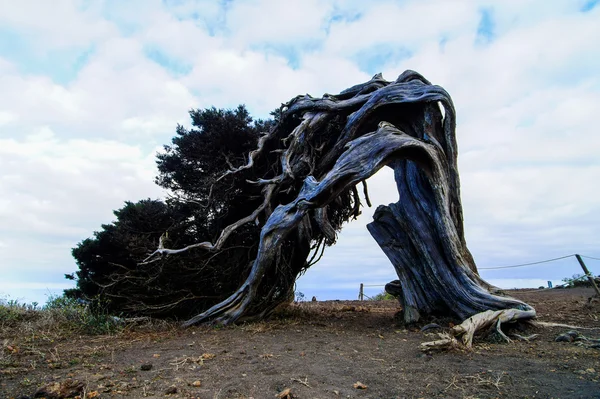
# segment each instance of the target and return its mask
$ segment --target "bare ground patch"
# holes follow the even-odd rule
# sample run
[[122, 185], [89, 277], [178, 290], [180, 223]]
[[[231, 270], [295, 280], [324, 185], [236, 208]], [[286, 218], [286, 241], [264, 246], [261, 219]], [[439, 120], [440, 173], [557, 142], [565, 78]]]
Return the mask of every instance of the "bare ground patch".
[[[313, 398], [600, 398], [600, 349], [587, 348], [574, 342], [554, 342], [556, 336], [570, 329], [562, 327], [529, 328], [521, 334], [540, 334], [531, 342], [516, 340], [509, 344], [496, 342], [492, 339], [476, 340], [473, 351], [426, 354], [419, 351], [419, 343], [436, 338], [435, 334], [399, 324], [396, 314], [400, 309], [395, 301], [328, 301], [293, 305], [269, 321], [219, 328], [206, 326], [182, 329], [174, 325], [128, 329], [115, 335], [92, 336], [43, 331], [3, 330], [0, 340], [0, 397], [32, 397], [40, 387], [73, 389], [73, 395], [92, 398], [148, 397], [199, 398], [272, 398], [278, 397]], [[509, 293], [531, 304], [537, 309], [540, 320], [600, 329], [600, 305], [586, 301], [592, 294], [591, 289], [581, 289], [513, 291]], [[600, 330], [579, 329], [588, 338], [600, 338]], [[448, 325], [448, 320], [437, 321], [442, 325]]]

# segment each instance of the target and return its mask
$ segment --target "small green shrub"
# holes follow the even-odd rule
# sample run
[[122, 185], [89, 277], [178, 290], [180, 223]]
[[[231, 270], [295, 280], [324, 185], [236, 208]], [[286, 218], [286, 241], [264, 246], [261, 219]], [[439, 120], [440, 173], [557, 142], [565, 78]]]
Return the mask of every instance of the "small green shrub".
[[56, 319], [64, 321], [66, 325], [69, 325], [79, 332], [92, 335], [97, 334], [110, 334], [120, 331], [119, 317], [109, 314], [101, 304], [95, 303], [93, 307], [83, 301], [62, 295], [63, 296], [51, 296], [43, 309], [45, 311], [53, 313]]
[[385, 291], [382, 292], [377, 294], [370, 298], [370, 299], [375, 301], [390, 300], [397, 300], [395, 299], [397, 298], [390, 294]]
[[21, 303], [17, 300], [7, 299], [0, 299], [0, 322], [1, 324], [26, 320], [31, 317], [31, 313], [37, 309], [37, 303], [29, 304]]
[[0, 303], [0, 322], [5, 322], [16, 321], [20, 319], [22, 313], [21, 310], [16, 308], [12, 306], [9, 306], [4, 303]]
[[57, 332], [88, 334], [110, 334], [120, 331], [122, 327], [119, 318], [109, 314], [98, 305], [93, 308], [81, 301], [63, 296], [51, 296], [44, 307], [40, 308], [37, 303], [28, 304], [20, 303], [15, 300], [0, 299], [0, 332], [5, 331], [35, 332], [51, 330]]
[[[564, 278], [561, 280], [565, 283], [564, 285], [568, 287], [590, 287], [591, 285], [587, 276], [583, 274], [574, 274], [572, 277], [568, 278]], [[595, 277], [596, 281], [598, 281], [598, 277]]]

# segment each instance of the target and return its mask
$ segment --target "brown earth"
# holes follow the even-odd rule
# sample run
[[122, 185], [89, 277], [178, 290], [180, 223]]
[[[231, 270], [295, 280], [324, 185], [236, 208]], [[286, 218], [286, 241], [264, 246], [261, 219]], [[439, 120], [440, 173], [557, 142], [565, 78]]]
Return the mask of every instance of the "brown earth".
[[[328, 301], [294, 304], [270, 321], [220, 328], [203, 326], [187, 329], [164, 327], [158, 331], [129, 330], [113, 336], [80, 336], [53, 340], [43, 335], [1, 337], [4, 362], [0, 366], [0, 398], [32, 397], [40, 387], [76, 392], [83, 398], [157, 397], [188, 398], [276, 398], [279, 393], [281, 398], [600, 398], [600, 349], [587, 348], [573, 343], [554, 341], [556, 336], [571, 329], [563, 327], [528, 327], [521, 335], [540, 334], [533, 342], [515, 341], [503, 344], [492, 338], [479, 338], [472, 350], [425, 354], [419, 350], [419, 343], [437, 338], [436, 334], [419, 332], [418, 327], [404, 327], [394, 315], [399, 309], [395, 301]], [[526, 301], [537, 309], [540, 321], [562, 323], [597, 329], [577, 329], [588, 338], [600, 338], [600, 304], [586, 301], [593, 293], [590, 288], [510, 291], [511, 295]], [[39, 392], [51, 398], [51, 392]], [[367, 388], [359, 389], [358, 382]]]

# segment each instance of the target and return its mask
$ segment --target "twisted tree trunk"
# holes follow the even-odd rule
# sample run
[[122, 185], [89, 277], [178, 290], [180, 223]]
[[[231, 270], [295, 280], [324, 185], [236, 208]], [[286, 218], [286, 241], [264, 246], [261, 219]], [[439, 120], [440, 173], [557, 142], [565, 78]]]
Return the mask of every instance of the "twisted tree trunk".
[[[493, 295], [485, 288], [489, 286], [471, 269], [472, 258], [451, 217], [446, 196], [449, 188], [443, 175], [427, 174], [413, 162], [404, 160], [393, 163], [400, 199], [397, 203], [386, 206], [379, 206], [374, 215], [374, 221], [366, 227], [388, 257], [396, 270], [399, 280], [395, 282], [395, 292], [402, 305], [405, 323], [417, 322], [422, 314], [434, 314], [457, 317], [462, 320], [482, 311], [512, 308], [530, 311], [531, 307], [517, 300]], [[433, 163], [441, 160], [431, 159]], [[386, 290], [391, 291], [387, 285]]]
[[[452, 315], [463, 319], [486, 310], [516, 309], [520, 317], [532, 317], [536, 314], [530, 306], [514, 299], [491, 295], [488, 285], [478, 276], [476, 266], [465, 242], [459, 188], [454, 106], [447, 92], [439, 86], [434, 86], [416, 72], [406, 71], [394, 82], [387, 82], [378, 74], [368, 82], [350, 88], [337, 95], [325, 95], [321, 98], [300, 96], [283, 105], [277, 126], [260, 140], [257, 149], [249, 154], [248, 163], [226, 173], [222, 178], [238, 173], [247, 173], [249, 182], [263, 187], [264, 202], [252, 214], [227, 227], [215, 243], [203, 242], [176, 251], [161, 247], [153, 254], [173, 254], [196, 248], [212, 251], [219, 250], [232, 232], [245, 223], [254, 222], [261, 226], [258, 250], [245, 283], [227, 299], [187, 321], [186, 325], [209, 321], [230, 323], [244, 317], [262, 317], [287, 297], [297, 276], [313, 263], [307, 260], [311, 247], [317, 251], [327, 243], [331, 244], [343, 222], [358, 214], [361, 206], [356, 186], [387, 165], [393, 168], [400, 199], [396, 204], [379, 207], [368, 229], [390, 259], [399, 277], [405, 322], [414, 322], [426, 314]], [[272, 175], [252, 176], [254, 164], [271, 164]], [[272, 154], [279, 154], [274, 163]]]

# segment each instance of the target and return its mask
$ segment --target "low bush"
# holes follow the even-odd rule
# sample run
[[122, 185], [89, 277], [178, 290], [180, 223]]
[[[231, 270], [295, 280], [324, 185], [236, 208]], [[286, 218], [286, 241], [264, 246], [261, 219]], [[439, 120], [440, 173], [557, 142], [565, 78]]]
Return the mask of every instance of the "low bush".
[[[572, 277], [568, 278], [564, 278], [561, 280], [565, 283], [564, 286], [569, 287], [591, 287], [591, 284], [587, 276], [583, 274], [574, 274]], [[595, 276], [594, 278], [597, 284], [599, 284], [600, 282], [600, 276]]]
[[94, 334], [110, 334], [118, 332], [122, 328], [119, 318], [106, 312], [99, 306], [92, 308], [84, 302], [76, 299], [63, 296], [50, 297], [45, 306], [39, 308], [37, 303], [31, 304], [20, 303], [15, 300], [0, 300], [0, 335], [10, 332], [31, 333], [52, 333], [52, 335], [64, 333]]
[[387, 300], [397, 300], [395, 299], [397, 298], [390, 294], [385, 291], [375, 295], [369, 299], [376, 301]]

